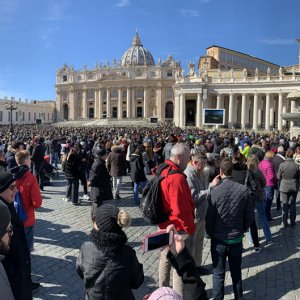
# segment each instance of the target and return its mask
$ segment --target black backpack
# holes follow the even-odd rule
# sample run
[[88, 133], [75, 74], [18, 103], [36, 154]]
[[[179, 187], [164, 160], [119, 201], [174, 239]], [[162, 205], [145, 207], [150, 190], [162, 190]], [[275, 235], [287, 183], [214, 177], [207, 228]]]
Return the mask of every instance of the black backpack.
[[[170, 166], [164, 162], [163, 164], [159, 165], [155, 173], [147, 183], [143, 191], [140, 204], [140, 209], [144, 218], [146, 222], [152, 225], [159, 224], [164, 222], [168, 220], [169, 213], [163, 212], [162, 198], [161, 193], [161, 182], [165, 177], [160, 174], [165, 169]], [[169, 170], [168, 175], [177, 174], [182, 174], [182, 172], [177, 170]]]

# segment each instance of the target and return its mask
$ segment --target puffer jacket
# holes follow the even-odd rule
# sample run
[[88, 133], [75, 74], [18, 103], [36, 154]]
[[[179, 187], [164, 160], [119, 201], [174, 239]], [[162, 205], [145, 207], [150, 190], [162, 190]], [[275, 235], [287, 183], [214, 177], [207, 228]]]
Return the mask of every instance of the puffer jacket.
[[81, 248], [80, 254], [76, 262], [76, 268], [79, 275], [84, 281], [86, 300], [131, 300], [135, 299], [131, 289], [136, 289], [144, 282], [143, 266], [138, 262], [135, 251], [129, 246], [125, 245], [127, 238], [124, 233], [108, 233], [104, 232], [100, 233], [93, 229], [91, 233], [90, 241], [85, 242]]
[[41, 207], [42, 203], [42, 198], [39, 186], [35, 175], [31, 174], [29, 168], [25, 165], [19, 166], [11, 170], [13, 174], [15, 174], [17, 190], [21, 193], [23, 206], [27, 214], [27, 218], [24, 222], [24, 227], [32, 227], [35, 223], [35, 214], [34, 209]]
[[130, 176], [132, 181], [135, 182], [143, 182], [147, 181], [147, 179], [145, 175], [144, 167], [145, 167], [142, 155], [140, 155], [133, 153], [130, 157], [130, 165], [131, 169]]
[[210, 193], [209, 184], [209, 176], [207, 172], [203, 171], [200, 174], [192, 165], [188, 165], [184, 172], [187, 177], [187, 181], [191, 191], [192, 198], [194, 202], [195, 208], [195, 222], [200, 221], [205, 221], [205, 218], [208, 205], [208, 197]]
[[[195, 208], [189, 187], [185, 175], [175, 163], [169, 160], [167, 160], [164, 162], [170, 166], [163, 170], [161, 174], [164, 178], [161, 182], [161, 187], [163, 207], [163, 211], [169, 214], [168, 221], [162, 223], [158, 225], [160, 229], [165, 229], [169, 225], [173, 223], [177, 231], [183, 231], [189, 234], [193, 234], [195, 230], [194, 217], [194, 210]], [[180, 172], [180, 174], [167, 175], [170, 170], [175, 170]]]
[[112, 177], [116, 177], [125, 176], [126, 174], [127, 165], [126, 163], [126, 159], [122, 153], [122, 147], [120, 146], [116, 146], [116, 145], [112, 147], [112, 152], [110, 152], [107, 158], [107, 168], [109, 173]]
[[243, 235], [250, 226], [254, 219], [254, 208], [246, 186], [232, 181], [230, 177], [226, 177], [219, 185], [211, 189], [211, 196], [208, 202], [208, 208], [206, 218], [206, 233], [210, 236], [223, 241], [224, 240], [233, 239]]
[[259, 168], [262, 172], [264, 175], [266, 179], [266, 186], [269, 187], [276, 187], [277, 183], [277, 178], [274, 169], [270, 160], [265, 158], [259, 164]]

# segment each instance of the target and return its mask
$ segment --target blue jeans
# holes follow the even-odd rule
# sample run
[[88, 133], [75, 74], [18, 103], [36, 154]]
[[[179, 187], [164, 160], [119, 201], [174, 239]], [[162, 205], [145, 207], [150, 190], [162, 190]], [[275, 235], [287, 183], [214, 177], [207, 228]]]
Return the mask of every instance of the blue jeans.
[[147, 182], [147, 181], [144, 182], [134, 182], [134, 198], [135, 204], [138, 204], [136, 205], [140, 204], [139, 191], [140, 184], [143, 190], [145, 186]]
[[53, 167], [54, 164], [55, 168], [57, 168], [58, 160], [58, 152], [51, 152], [50, 155], [50, 163]]
[[271, 209], [274, 196], [274, 192], [275, 188], [270, 186], [266, 186], [264, 189], [265, 193], [265, 211], [267, 220], [270, 221], [272, 219], [271, 216]]
[[24, 227], [24, 230], [27, 244], [29, 252], [31, 253], [33, 249], [34, 232], [34, 225], [30, 227]]
[[236, 244], [227, 244], [224, 242], [214, 238], [211, 238], [211, 253], [213, 265], [213, 300], [224, 300], [224, 284], [226, 269], [226, 260], [228, 256], [229, 267], [232, 279], [233, 288], [234, 294], [235, 299], [243, 299], [242, 279], [241, 274], [242, 252], [242, 241]]
[[256, 207], [258, 215], [258, 218], [262, 227], [266, 240], [266, 241], [270, 241], [272, 238], [272, 237], [269, 225], [266, 217], [264, 204], [263, 201], [259, 201], [259, 199], [256, 203]]

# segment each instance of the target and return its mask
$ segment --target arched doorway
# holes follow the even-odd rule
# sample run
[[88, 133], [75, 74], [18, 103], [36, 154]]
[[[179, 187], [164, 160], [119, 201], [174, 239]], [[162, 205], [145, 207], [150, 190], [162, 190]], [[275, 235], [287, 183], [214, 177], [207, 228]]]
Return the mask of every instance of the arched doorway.
[[69, 111], [68, 104], [64, 104], [63, 109], [63, 119], [67, 121], [68, 121], [68, 117]]
[[166, 103], [165, 110], [165, 118], [168, 119], [172, 119], [173, 117], [173, 102], [169, 101]]

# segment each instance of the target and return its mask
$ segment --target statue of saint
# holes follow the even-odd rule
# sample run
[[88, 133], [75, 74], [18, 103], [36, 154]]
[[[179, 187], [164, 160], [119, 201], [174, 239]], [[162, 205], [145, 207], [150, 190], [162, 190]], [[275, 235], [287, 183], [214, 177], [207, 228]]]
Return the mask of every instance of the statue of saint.
[[256, 66], [255, 73], [255, 77], [258, 77], [259, 73], [258, 68]]
[[188, 68], [189, 66], [189, 77], [194, 77], [195, 73], [195, 66], [193, 62], [190, 62]]
[[247, 76], [247, 69], [245, 67], [243, 70], [243, 77], [246, 78]]
[[267, 76], [270, 76], [271, 71], [269, 66], [267, 69]]

